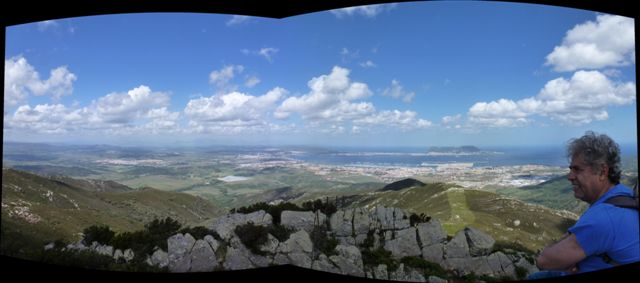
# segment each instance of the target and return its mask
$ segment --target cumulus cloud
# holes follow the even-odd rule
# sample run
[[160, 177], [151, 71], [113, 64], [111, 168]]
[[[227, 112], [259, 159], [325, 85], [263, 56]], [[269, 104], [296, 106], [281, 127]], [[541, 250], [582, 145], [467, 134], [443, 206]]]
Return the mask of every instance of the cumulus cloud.
[[112, 93], [100, 98], [90, 106], [91, 110], [96, 115], [99, 120], [109, 123], [124, 124], [145, 116], [154, 109], [168, 106], [170, 98], [168, 94], [160, 92], [152, 92], [150, 88], [144, 85], [142, 85], [125, 93]]
[[408, 130], [426, 128], [431, 126], [432, 122], [423, 119], [419, 119], [416, 112], [412, 111], [386, 110], [353, 121], [357, 124], [364, 124], [390, 127], [397, 128], [404, 130]]
[[462, 118], [462, 115], [460, 114], [455, 114], [457, 115], [449, 116], [445, 116], [441, 119], [441, 123], [444, 127], [449, 128], [460, 128], [462, 127], [460, 123]]
[[34, 133], [61, 134], [79, 131], [86, 133], [109, 134], [134, 134], [147, 133], [174, 132], [179, 130], [179, 113], [167, 111], [168, 95], [163, 93], [153, 92], [146, 86], [141, 86], [124, 93], [113, 93], [100, 98], [89, 106], [80, 108], [76, 105], [71, 107], [60, 104], [42, 104], [32, 107], [28, 105], [22, 105], [12, 114], [5, 116], [5, 127], [11, 130], [15, 129]]
[[383, 96], [389, 96], [395, 99], [403, 99], [401, 100], [408, 103], [411, 102], [415, 95], [415, 94], [416, 93], [412, 92], [405, 91], [399, 81], [398, 81], [394, 79], [391, 83], [391, 86], [385, 89], [382, 93]]
[[353, 7], [349, 7], [340, 9], [330, 10], [337, 18], [341, 18], [350, 16], [361, 15], [369, 18], [373, 18], [385, 11], [388, 11], [395, 8], [396, 4], [381, 4], [377, 5], [369, 5]]
[[568, 80], [564, 78], [558, 78], [548, 82], [537, 96], [516, 101], [505, 99], [489, 102], [479, 102], [473, 105], [468, 111], [469, 121], [475, 125], [494, 127], [511, 127], [520, 126], [530, 123], [533, 115], [544, 116], [563, 123], [573, 125], [587, 124], [596, 121], [608, 119], [607, 107], [632, 104], [635, 100], [636, 86], [634, 82], [614, 82], [602, 73], [598, 71], [578, 71]]
[[634, 19], [625, 17], [612, 15], [599, 15], [595, 22], [591, 21], [577, 25], [566, 34], [561, 45], [554, 48], [553, 52], [547, 55], [545, 64], [553, 66], [554, 70], [559, 71], [574, 71], [580, 69], [596, 69], [614, 66], [622, 66], [631, 64], [635, 64], [635, 46]]
[[238, 130], [244, 128], [261, 127], [267, 125], [264, 121], [270, 111], [274, 109], [278, 101], [288, 93], [285, 89], [277, 87], [273, 89], [261, 96], [253, 96], [238, 92], [232, 92], [227, 94], [217, 95], [190, 100], [184, 110], [185, 115], [190, 118], [189, 126], [196, 132], [207, 131], [213, 129], [232, 128]]
[[8, 59], [5, 59], [5, 71], [4, 100], [5, 104], [12, 106], [25, 101], [30, 93], [37, 96], [46, 95], [50, 95], [56, 100], [60, 99], [62, 96], [69, 95], [73, 92], [73, 82], [77, 79], [76, 75], [70, 72], [65, 65], [51, 70], [49, 78], [45, 80], [41, 80], [37, 71], [28, 62], [24, 57], [19, 56]]
[[[320, 119], [326, 117], [327, 113], [339, 115], [333, 119], [344, 120], [342, 114], [350, 116], [353, 110], [358, 111], [369, 108], [367, 106], [357, 105], [350, 105], [350, 101], [361, 99], [371, 96], [371, 92], [366, 84], [357, 82], [351, 82], [349, 77], [350, 70], [335, 66], [329, 75], [324, 75], [312, 78], [307, 84], [311, 90], [309, 93], [299, 97], [289, 97], [278, 107], [275, 114], [277, 118], [285, 118], [294, 113], [299, 113], [304, 119]], [[340, 113], [341, 110], [348, 113]]]
[[215, 85], [219, 88], [223, 90], [234, 90], [238, 87], [231, 84], [230, 85], [230, 81], [238, 74], [242, 73], [244, 70], [244, 66], [240, 65], [228, 65], [219, 70], [215, 70], [210, 73], [209, 78], [209, 83]]

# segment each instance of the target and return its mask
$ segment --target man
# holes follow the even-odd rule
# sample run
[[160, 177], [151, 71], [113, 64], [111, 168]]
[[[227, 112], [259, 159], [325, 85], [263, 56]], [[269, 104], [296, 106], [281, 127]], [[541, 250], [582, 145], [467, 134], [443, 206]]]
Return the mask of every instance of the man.
[[605, 135], [598, 135], [590, 131], [580, 138], [570, 140], [568, 145], [567, 156], [571, 161], [568, 179], [573, 186], [574, 197], [591, 204], [574, 226], [572, 226], [560, 241], [543, 249], [537, 260], [537, 266], [542, 270], [552, 270], [545, 275], [535, 274], [529, 278], [536, 278], [569, 274], [577, 272], [587, 272], [624, 264], [640, 261], [640, 247], [639, 216], [637, 208], [624, 208], [606, 202], [611, 198], [617, 196], [633, 196], [632, 190], [620, 183], [621, 170], [619, 147], [612, 139]]

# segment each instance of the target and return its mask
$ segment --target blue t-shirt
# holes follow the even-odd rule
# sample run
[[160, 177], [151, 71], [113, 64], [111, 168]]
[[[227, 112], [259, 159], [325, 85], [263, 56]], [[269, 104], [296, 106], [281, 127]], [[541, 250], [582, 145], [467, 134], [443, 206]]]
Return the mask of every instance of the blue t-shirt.
[[569, 232], [575, 235], [579, 244], [586, 254], [586, 258], [579, 262], [577, 265], [579, 272], [587, 272], [612, 267], [612, 265], [605, 262], [601, 255], [605, 253], [613, 260], [619, 264], [625, 264], [640, 261], [640, 245], [639, 214], [637, 210], [628, 208], [621, 208], [604, 202], [611, 197], [623, 195], [632, 196], [632, 191], [620, 183], [606, 193], [590, 206], [580, 218], [575, 225], [569, 228]]

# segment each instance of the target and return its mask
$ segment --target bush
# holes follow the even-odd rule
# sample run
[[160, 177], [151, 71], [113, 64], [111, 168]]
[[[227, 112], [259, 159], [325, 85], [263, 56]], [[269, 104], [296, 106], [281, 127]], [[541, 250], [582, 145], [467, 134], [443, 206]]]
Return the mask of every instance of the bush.
[[197, 226], [195, 227], [191, 227], [183, 228], [178, 232], [184, 234], [188, 233], [194, 237], [196, 239], [204, 239], [205, 236], [209, 235], [213, 235], [213, 231], [205, 227], [201, 226]]
[[115, 234], [108, 226], [104, 225], [93, 225], [84, 229], [83, 232], [84, 236], [82, 241], [85, 246], [90, 246], [94, 241], [99, 243], [103, 245], [109, 244], [111, 240]]
[[280, 224], [281, 217], [281, 212], [286, 210], [293, 211], [304, 211], [304, 209], [292, 203], [285, 202], [275, 205], [271, 205], [264, 202], [260, 202], [251, 205], [247, 207], [243, 207], [236, 209], [230, 210], [230, 213], [241, 213], [246, 214], [261, 210], [263, 210], [270, 214], [273, 218], [273, 224]]
[[414, 213], [412, 213], [409, 218], [411, 227], [412, 226], [414, 226], [420, 223], [425, 223], [429, 221], [430, 221], [431, 217], [424, 214], [425, 213], [420, 213], [420, 215], [418, 215]]
[[366, 250], [362, 251], [362, 257], [364, 266], [376, 266], [380, 264], [386, 264], [388, 272], [398, 270], [399, 265], [398, 261], [393, 258], [391, 252], [386, 250], [382, 248], [380, 248], [373, 250]]
[[268, 227], [268, 233], [275, 237], [277, 239], [281, 242], [286, 241], [295, 230], [294, 229], [290, 229], [284, 226], [277, 224], [279, 225], [273, 225]]
[[447, 272], [438, 264], [431, 262], [425, 260], [419, 257], [413, 256], [408, 257], [403, 257], [400, 262], [403, 263], [407, 266], [419, 269], [421, 269], [425, 275], [425, 277], [432, 276], [430, 275], [437, 276], [443, 278], [447, 277]]
[[369, 249], [373, 248], [374, 244], [375, 238], [374, 239], [375, 230], [369, 230], [367, 234], [367, 238], [358, 246], [363, 249]]
[[303, 203], [302, 205], [302, 209], [314, 212], [319, 211], [326, 215], [328, 217], [329, 217], [337, 211], [337, 207], [336, 207], [335, 203], [330, 203], [328, 197], [327, 197], [325, 202], [322, 202], [321, 198], [314, 201], [308, 201]]
[[335, 249], [339, 242], [336, 238], [327, 234], [327, 230], [322, 226], [315, 226], [310, 235], [314, 250], [319, 252], [325, 254], [326, 256], [337, 255]]
[[236, 226], [235, 230], [235, 234], [239, 237], [242, 243], [253, 253], [259, 255], [266, 255], [266, 253], [259, 248], [268, 241], [268, 231], [267, 227], [255, 225], [251, 222], [248, 223], [243, 225]]

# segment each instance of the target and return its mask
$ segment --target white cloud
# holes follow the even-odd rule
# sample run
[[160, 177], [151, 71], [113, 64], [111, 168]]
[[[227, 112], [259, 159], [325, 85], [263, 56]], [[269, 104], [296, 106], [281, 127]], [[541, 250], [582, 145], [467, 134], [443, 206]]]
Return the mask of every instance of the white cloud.
[[69, 95], [73, 92], [73, 82], [77, 79], [76, 75], [70, 72], [65, 65], [52, 70], [50, 76], [47, 80], [40, 80], [38, 72], [27, 61], [24, 57], [19, 56], [8, 59], [5, 59], [5, 71], [4, 100], [5, 104], [12, 106], [25, 101], [29, 94], [38, 95], [51, 95], [56, 100], [60, 99], [62, 96]]
[[268, 112], [274, 109], [278, 101], [288, 93], [285, 89], [277, 87], [261, 96], [253, 96], [237, 92], [234, 92], [222, 95], [217, 95], [190, 100], [184, 110], [185, 115], [191, 119], [189, 123], [190, 127], [196, 132], [225, 128], [239, 130], [242, 128], [249, 128], [262, 127], [267, 125], [264, 121], [268, 115]]
[[215, 70], [210, 73], [209, 78], [209, 83], [215, 85], [222, 90], [235, 90], [237, 87], [229, 83], [236, 75], [241, 73], [244, 71], [244, 67], [241, 65], [228, 65], [219, 70]]
[[368, 61], [361, 62], [360, 65], [361, 67], [366, 68], [373, 68], [378, 66], [373, 62], [370, 60], [366, 60]]
[[261, 48], [258, 52], [258, 54], [266, 58], [268, 60], [266, 61], [272, 62], [272, 56], [276, 54], [279, 50], [277, 48], [269, 47], [267, 48]]
[[80, 131], [84, 134], [113, 135], [128, 135], [154, 133], [180, 132], [178, 122], [181, 115], [177, 112], [170, 112], [166, 107], [169, 103], [169, 98], [167, 94], [151, 91], [147, 86], [141, 86], [124, 93], [112, 93], [98, 99], [89, 106], [81, 108], [75, 102], [73, 107], [68, 107], [61, 104], [43, 104], [32, 107], [28, 105], [22, 105], [11, 115], [5, 116], [5, 129], [15, 130], [33, 133], [62, 134]]
[[634, 21], [632, 18], [610, 15], [598, 15], [595, 23], [592, 21], [577, 25], [572, 29], [568, 31], [561, 45], [554, 48], [553, 52], [547, 55], [545, 64], [553, 66], [554, 70], [559, 71], [574, 71], [580, 69], [596, 69], [614, 66], [622, 66], [631, 64], [635, 64], [635, 46]]
[[417, 118], [417, 113], [413, 111], [405, 111], [393, 110], [389, 111], [385, 110], [368, 116], [361, 119], [354, 120], [354, 123], [359, 124], [366, 124], [379, 126], [383, 126], [395, 128], [399, 128], [403, 130], [409, 130], [425, 128], [429, 127], [433, 124], [430, 121], [422, 119]]
[[260, 83], [261, 80], [257, 77], [255, 76], [251, 76], [246, 78], [245, 85], [247, 87], [253, 87], [259, 83]]
[[100, 98], [92, 103], [89, 110], [96, 115], [96, 118], [107, 123], [125, 124], [131, 122], [135, 119], [147, 116], [153, 109], [165, 107], [169, 105], [169, 95], [161, 92], [152, 92], [149, 87], [142, 85], [125, 93], [112, 93]]
[[607, 108], [611, 106], [629, 105], [635, 101], [636, 85], [632, 82], [613, 82], [602, 73], [597, 71], [577, 71], [569, 81], [564, 78], [559, 78], [548, 82], [536, 97], [531, 97], [516, 101], [505, 99], [489, 102], [478, 102], [468, 110], [469, 122], [474, 125], [493, 127], [513, 127], [525, 125], [531, 122], [531, 116], [536, 115], [544, 116], [571, 125], [579, 125], [586, 124], [596, 121], [608, 119]]
[[383, 96], [389, 96], [396, 99], [402, 99], [402, 101], [409, 103], [415, 97], [415, 93], [413, 92], [409, 92], [405, 91], [399, 81], [393, 79], [391, 83], [391, 86], [385, 89], [382, 93]]
[[336, 17], [340, 18], [350, 16], [361, 15], [369, 18], [373, 18], [385, 11], [391, 10], [391, 9], [395, 8], [396, 4], [380, 4], [378, 5], [369, 5], [353, 7], [349, 7], [340, 9], [331, 10], [330, 12], [334, 14]]
[[[309, 93], [299, 97], [288, 97], [278, 108], [275, 114], [277, 118], [285, 118], [294, 113], [299, 113], [304, 119], [317, 119], [325, 117], [330, 112], [339, 116], [342, 111], [347, 111], [346, 115], [351, 115], [352, 110], [361, 111], [364, 106], [354, 105], [349, 105], [350, 101], [367, 98], [372, 94], [367, 85], [363, 83], [355, 82], [351, 83], [349, 77], [350, 70], [335, 66], [330, 74], [312, 78], [307, 84], [311, 90]], [[336, 117], [333, 119], [344, 120], [344, 117]]]
[[280, 51], [279, 50], [279, 49], [272, 47], [265, 47], [258, 50], [240, 49], [241, 53], [245, 55], [253, 55], [260, 56], [264, 57], [267, 61], [272, 62], [273, 62], [273, 56]]
[[233, 15], [226, 23], [227, 26], [233, 26], [242, 24], [248, 22], [251, 18], [252, 17], [239, 15]]

